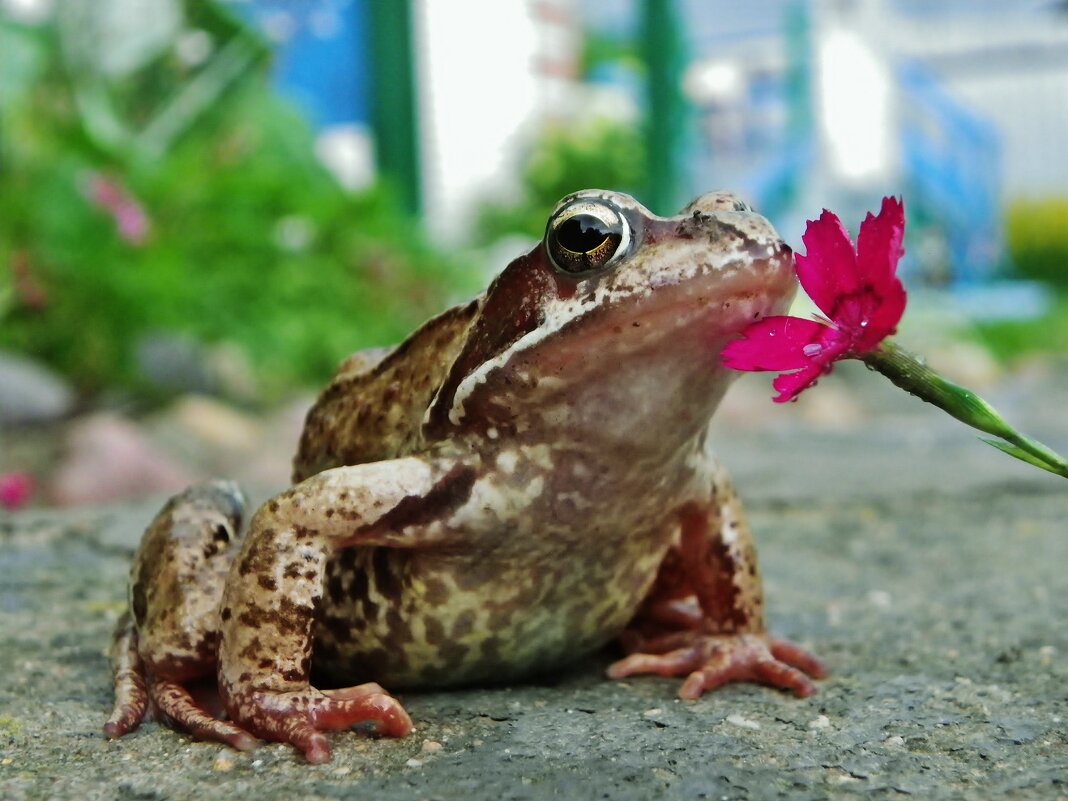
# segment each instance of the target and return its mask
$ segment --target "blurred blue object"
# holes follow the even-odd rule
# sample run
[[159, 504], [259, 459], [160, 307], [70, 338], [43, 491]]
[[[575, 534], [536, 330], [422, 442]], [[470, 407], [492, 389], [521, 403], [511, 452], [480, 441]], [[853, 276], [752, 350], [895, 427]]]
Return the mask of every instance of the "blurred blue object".
[[1001, 149], [995, 127], [951, 98], [928, 73], [916, 64], [908, 64], [897, 71], [902, 101], [901, 120], [899, 132], [905, 182], [915, 210], [925, 217], [937, 221], [945, 236], [951, 273], [948, 277], [953, 285], [968, 286], [991, 279], [997, 270], [1001, 251]]
[[319, 129], [338, 124], [370, 123], [369, 78], [364, 57], [367, 26], [366, 4], [357, 0], [256, 0], [241, 2], [230, 1], [228, 5], [263, 32], [274, 46], [274, 80], [280, 92], [298, 105], [312, 124]]
[[1014, 280], [998, 280], [987, 283], [952, 286], [946, 302], [953, 310], [971, 319], [985, 322], [1030, 320], [1039, 319], [1051, 311], [1054, 301], [1053, 292], [1049, 285], [1036, 281]]

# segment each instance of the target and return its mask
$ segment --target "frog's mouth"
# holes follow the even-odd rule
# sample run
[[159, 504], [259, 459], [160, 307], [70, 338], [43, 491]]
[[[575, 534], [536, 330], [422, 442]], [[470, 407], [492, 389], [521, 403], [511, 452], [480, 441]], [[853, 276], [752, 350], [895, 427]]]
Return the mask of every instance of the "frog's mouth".
[[609, 324], [674, 338], [691, 331], [712, 347], [718, 342], [722, 345], [739, 334], [756, 319], [786, 313], [798, 289], [791, 251], [784, 250], [776, 256], [696, 269], [694, 275], [658, 274], [649, 281], [655, 291], [629, 302], [625, 301], [607, 311]]
[[718, 367], [721, 349], [756, 319], [786, 312], [797, 288], [788, 251], [786, 257], [758, 265], [752, 262], [737, 267], [709, 268], [680, 280], [678, 276], [657, 275], [650, 283], [653, 292], [631, 294], [562, 325], [548, 348], [533, 347], [517, 361], [526, 362], [533, 373], [578, 380], [608, 364], [623, 370], [633, 362], [675, 362], [677, 370], [686, 371], [692, 367], [707, 371]]

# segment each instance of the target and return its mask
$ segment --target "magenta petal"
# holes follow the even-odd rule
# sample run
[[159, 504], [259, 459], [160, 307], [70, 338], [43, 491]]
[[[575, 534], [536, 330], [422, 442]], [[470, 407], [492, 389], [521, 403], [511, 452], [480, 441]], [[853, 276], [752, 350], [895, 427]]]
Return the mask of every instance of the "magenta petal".
[[795, 372], [782, 374], [776, 377], [773, 382], [773, 388], [780, 393], [772, 400], [777, 403], [784, 403], [792, 401], [805, 390], [816, 384], [819, 378], [831, 371], [833, 362], [826, 364], [811, 364], [804, 369]]
[[894, 334], [905, 310], [907, 298], [905, 290], [900, 280], [895, 278], [890, 284], [882, 289], [882, 294], [857, 342], [857, 352], [863, 353], [873, 350], [883, 339]]
[[815, 384], [820, 377], [831, 372], [834, 362], [843, 357], [851, 355], [849, 335], [834, 329], [827, 329], [828, 333], [820, 344], [811, 346], [820, 349], [811, 353], [809, 363], [802, 369], [795, 372], [782, 374], [773, 381], [773, 386], [780, 394], [772, 400], [778, 403], [783, 403], [795, 399], [801, 392]]
[[902, 243], [905, 223], [903, 203], [894, 197], [884, 197], [881, 209], [877, 216], [873, 216], [870, 212], [861, 224], [857, 241], [858, 267], [869, 283], [880, 289], [895, 279], [898, 263], [904, 252]]
[[789, 316], [771, 316], [753, 323], [743, 333], [744, 338], [729, 343], [722, 352], [723, 363], [731, 369], [747, 371], [772, 371], [795, 370], [808, 366], [813, 360], [812, 348], [817, 347], [817, 354], [823, 350], [823, 343], [836, 332], [822, 323]]
[[15, 510], [26, 504], [33, 493], [33, 480], [27, 473], [7, 473], [0, 475], [0, 508], [11, 510]]
[[841, 298], [854, 294], [860, 285], [858, 274], [856, 254], [848, 235], [839, 218], [825, 209], [817, 220], [808, 222], [803, 241], [806, 247], [806, 255], [795, 255], [796, 271], [800, 282], [805, 291], [821, 311], [833, 320], [837, 320], [838, 306]]

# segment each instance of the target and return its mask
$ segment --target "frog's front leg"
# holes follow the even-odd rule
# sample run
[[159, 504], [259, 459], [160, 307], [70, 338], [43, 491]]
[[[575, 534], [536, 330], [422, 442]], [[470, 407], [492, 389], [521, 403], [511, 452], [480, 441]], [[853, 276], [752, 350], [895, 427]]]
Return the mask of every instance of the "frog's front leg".
[[669, 676], [688, 676], [678, 692], [683, 699], [696, 699], [706, 691], [733, 681], [751, 681], [793, 691], [804, 698], [816, 690], [809, 677], [820, 678], [827, 674], [823, 665], [813, 656], [791, 643], [768, 636], [765, 625], [762, 586], [754, 547], [741, 507], [725, 472], [720, 467], [716, 475], [709, 501], [688, 503], [678, 510], [679, 539], [664, 559], [653, 588], [621, 640], [629, 655], [608, 668], [612, 678], [648, 673]]
[[443, 520], [468, 499], [476, 476], [475, 468], [454, 461], [408, 458], [330, 469], [310, 478], [267, 503], [252, 520], [245, 544], [231, 571], [222, 603], [218, 688], [232, 720], [262, 738], [290, 743], [302, 751], [310, 763], [329, 761], [330, 748], [322, 731], [345, 729], [361, 722], [375, 722], [382, 734], [400, 737], [409, 733], [413, 725], [400, 703], [375, 684], [321, 692], [309, 684], [313, 623], [324, 593], [324, 573], [329, 557], [340, 548], [359, 546], [414, 548], [444, 543], [449, 535]]

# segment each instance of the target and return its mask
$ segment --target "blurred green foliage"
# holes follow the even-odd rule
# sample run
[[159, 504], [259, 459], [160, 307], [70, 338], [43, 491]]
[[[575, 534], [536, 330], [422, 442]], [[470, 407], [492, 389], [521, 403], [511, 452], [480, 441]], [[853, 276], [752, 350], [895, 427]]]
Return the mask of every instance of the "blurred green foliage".
[[[235, 343], [250, 359], [265, 395], [274, 397], [297, 382], [320, 384], [343, 357], [359, 347], [394, 343], [442, 305], [465, 273], [426, 243], [416, 223], [404, 217], [384, 193], [347, 194], [313, 157], [313, 136], [301, 118], [271, 93], [261, 61], [246, 58], [240, 74], [159, 152], [105, 141], [86, 122], [86, 102], [62, 57], [59, 27], [23, 28], [0, 19], [0, 323], [0, 348], [21, 350], [60, 369], [84, 392], [116, 386], [145, 393], [148, 388], [135, 360], [139, 342], [160, 334], [188, 337], [200, 343]], [[180, 69], [166, 56], [120, 85], [124, 117], [150, 130], [152, 114], [137, 111], [160, 101], [155, 91]], [[145, 240], [120, 234], [117, 215], [90, 197], [101, 180], [143, 211], [149, 226]]]
[[1034, 355], [1053, 355], [1064, 357], [1068, 352], [1068, 293], [1062, 290], [1057, 294], [1050, 309], [1041, 317], [1025, 320], [978, 322], [977, 328], [982, 342], [998, 360], [1009, 363]]
[[1012, 204], [1007, 214], [1006, 235], [1009, 252], [1017, 274], [1022, 277], [1041, 280], [1063, 287], [1068, 287], [1068, 198], [1037, 201], [1023, 201]]
[[588, 30], [584, 32], [580, 57], [579, 74], [585, 79], [590, 79], [601, 69], [610, 69], [623, 65], [634, 73], [641, 74], [645, 67], [640, 51], [639, 43], [632, 39], [602, 34], [596, 31]]
[[520, 190], [516, 199], [485, 202], [478, 213], [477, 238], [483, 244], [508, 235], [523, 235], [535, 240], [543, 235], [549, 210], [565, 195], [582, 189], [602, 188], [638, 194], [645, 184], [645, 162], [643, 140], [638, 126], [601, 119], [595, 119], [576, 127], [553, 127], [544, 130], [528, 149], [522, 161]]
[[1006, 240], [1014, 276], [1052, 284], [1055, 294], [1053, 304], [1045, 314], [1035, 319], [979, 322], [977, 327], [983, 342], [998, 359], [1009, 362], [1035, 354], [1068, 354], [1068, 198], [1014, 202], [1009, 208], [1006, 217]]

